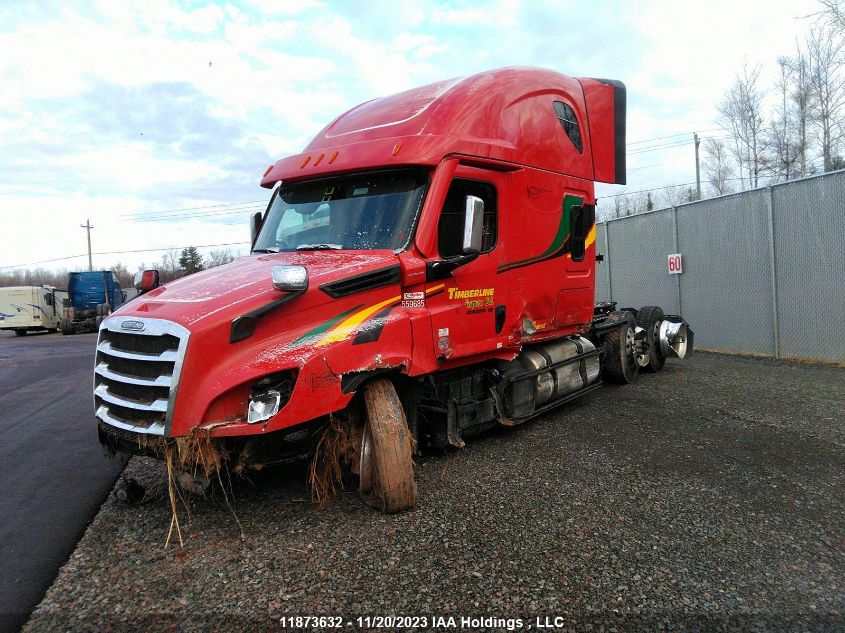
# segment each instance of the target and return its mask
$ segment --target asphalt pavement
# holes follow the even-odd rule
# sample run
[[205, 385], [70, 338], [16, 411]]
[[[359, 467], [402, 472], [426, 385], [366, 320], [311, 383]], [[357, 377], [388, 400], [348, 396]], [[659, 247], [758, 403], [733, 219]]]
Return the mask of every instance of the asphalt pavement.
[[108, 494], [124, 465], [124, 460], [105, 458], [98, 442], [93, 417], [91, 387], [96, 335], [31, 334], [25, 337], [16, 337], [9, 331], [0, 334], [0, 571], [0, 632], [17, 631], [40, 600]]

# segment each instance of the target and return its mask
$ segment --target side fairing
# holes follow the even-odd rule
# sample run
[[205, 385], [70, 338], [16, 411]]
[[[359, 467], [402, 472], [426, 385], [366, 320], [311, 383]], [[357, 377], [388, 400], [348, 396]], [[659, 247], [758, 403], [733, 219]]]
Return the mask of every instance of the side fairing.
[[583, 78], [577, 78], [583, 89], [592, 146], [594, 181], [616, 184], [626, 184], [626, 88], [622, 82], [614, 80]]

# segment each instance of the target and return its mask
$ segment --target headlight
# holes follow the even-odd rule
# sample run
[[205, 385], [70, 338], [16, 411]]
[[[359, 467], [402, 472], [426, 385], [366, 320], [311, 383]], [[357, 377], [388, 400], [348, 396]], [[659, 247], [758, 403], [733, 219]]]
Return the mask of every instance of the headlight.
[[251, 388], [246, 421], [251, 424], [263, 422], [276, 415], [287, 403], [291, 396], [296, 376], [296, 370], [285, 370], [264, 377], [256, 382]]
[[247, 422], [251, 424], [261, 422], [266, 420], [278, 413], [281, 402], [281, 393], [275, 389], [271, 389], [266, 391], [252, 395], [249, 404], [247, 416]]

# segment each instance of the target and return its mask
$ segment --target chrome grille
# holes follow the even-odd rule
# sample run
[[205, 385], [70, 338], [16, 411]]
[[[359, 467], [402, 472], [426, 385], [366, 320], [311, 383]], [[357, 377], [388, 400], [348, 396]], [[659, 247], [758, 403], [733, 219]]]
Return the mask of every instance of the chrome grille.
[[189, 336], [188, 330], [170, 321], [132, 317], [112, 317], [103, 322], [100, 329], [97, 347], [94, 380], [94, 394], [96, 417], [105, 423], [124, 430], [155, 435], [164, 435], [169, 433], [180, 372]]

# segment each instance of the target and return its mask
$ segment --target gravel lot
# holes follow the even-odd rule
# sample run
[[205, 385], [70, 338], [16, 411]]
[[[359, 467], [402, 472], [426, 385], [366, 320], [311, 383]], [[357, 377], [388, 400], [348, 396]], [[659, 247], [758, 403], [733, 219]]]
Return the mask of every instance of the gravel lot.
[[[522, 427], [486, 434], [455, 454], [427, 456], [418, 461], [419, 505], [415, 511], [388, 517], [363, 507], [351, 493], [324, 510], [310, 505], [302, 468], [265, 473], [234, 485], [235, 508], [244, 532], [223, 504], [209, 500], [195, 501], [185, 549], [164, 547], [170, 515], [166, 498], [130, 509], [109, 498], [24, 630], [279, 630], [279, 616], [390, 614], [519, 617], [527, 627], [538, 616], [562, 616], [558, 623], [569, 629], [606, 630], [650, 629], [845, 630], [845, 369], [701, 353], [684, 363], [673, 361], [659, 376], [644, 375], [633, 387], [606, 387]], [[127, 472], [149, 486], [161, 480], [161, 464], [134, 458]]]

